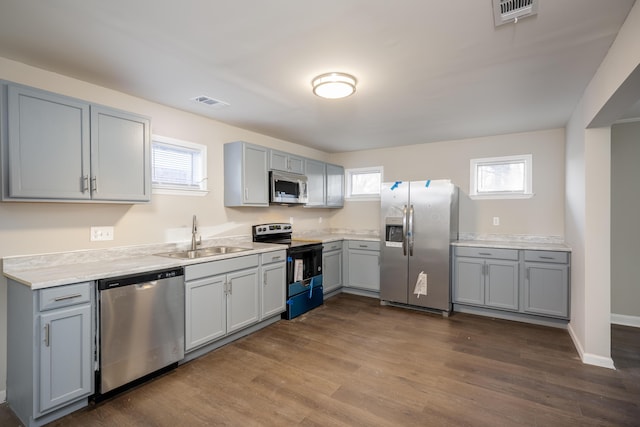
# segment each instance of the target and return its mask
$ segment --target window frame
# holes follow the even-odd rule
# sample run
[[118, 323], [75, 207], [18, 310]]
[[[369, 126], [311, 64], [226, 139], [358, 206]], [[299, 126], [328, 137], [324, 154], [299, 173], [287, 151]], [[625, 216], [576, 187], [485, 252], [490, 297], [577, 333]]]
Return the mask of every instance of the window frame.
[[352, 177], [359, 174], [376, 173], [380, 173], [380, 183], [384, 183], [384, 173], [383, 166], [370, 166], [372, 167], [353, 168], [345, 169], [345, 200], [352, 201], [375, 201], [380, 200], [380, 188], [377, 194], [352, 194]]
[[[478, 200], [501, 199], [526, 199], [534, 196], [533, 189], [533, 159], [530, 153], [525, 155], [518, 155], [484, 158], [470, 159], [470, 187], [469, 195], [471, 199]], [[496, 165], [512, 163], [520, 163], [524, 163], [524, 187], [523, 191], [507, 191], [485, 192], [478, 192], [478, 183], [477, 179], [479, 166]]]
[[[180, 195], [193, 196], [204, 196], [208, 194], [208, 180], [207, 157], [207, 146], [202, 144], [159, 135], [152, 135], [151, 142], [151, 177], [152, 194]], [[164, 184], [153, 183], [153, 167], [154, 169], [153, 157], [154, 143], [157, 143], [200, 152], [202, 177], [199, 189], [192, 189]]]

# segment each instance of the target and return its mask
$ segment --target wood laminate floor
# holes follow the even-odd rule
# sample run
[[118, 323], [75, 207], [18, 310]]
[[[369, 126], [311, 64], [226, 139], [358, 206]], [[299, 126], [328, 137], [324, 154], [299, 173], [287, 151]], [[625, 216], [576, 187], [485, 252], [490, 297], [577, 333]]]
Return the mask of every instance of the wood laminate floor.
[[[182, 426], [218, 425], [239, 426], [465, 426], [602, 426], [640, 426], [640, 330], [616, 326], [612, 328], [612, 355], [618, 370], [611, 370], [582, 364], [566, 330], [544, 327], [457, 313], [446, 319], [438, 315], [379, 305], [376, 299], [341, 294], [326, 301], [324, 306], [291, 321], [282, 321], [187, 364], [142, 386], [54, 422], [52, 426]], [[4, 404], [0, 409], [0, 426], [20, 425]]]

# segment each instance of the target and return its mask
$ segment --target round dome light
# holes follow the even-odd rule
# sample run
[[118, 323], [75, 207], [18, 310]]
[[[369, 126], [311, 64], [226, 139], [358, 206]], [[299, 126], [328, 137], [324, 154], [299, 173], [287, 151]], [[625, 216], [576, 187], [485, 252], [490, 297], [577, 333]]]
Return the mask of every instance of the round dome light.
[[357, 82], [356, 78], [348, 74], [335, 72], [331, 72], [317, 76], [312, 81], [313, 91], [315, 95], [329, 99], [337, 99], [347, 97], [351, 95], [355, 92]]

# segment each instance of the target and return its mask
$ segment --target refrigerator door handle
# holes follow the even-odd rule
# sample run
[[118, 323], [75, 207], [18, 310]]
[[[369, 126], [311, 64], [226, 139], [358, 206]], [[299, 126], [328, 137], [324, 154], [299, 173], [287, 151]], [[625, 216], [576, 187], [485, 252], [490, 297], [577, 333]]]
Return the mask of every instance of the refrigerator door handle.
[[406, 256], [407, 254], [407, 222], [407, 205], [403, 205], [402, 229], [403, 233], [402, 240], [403, 255]]
[[414, 239], [413, 226], [413, 221], [414, 209], [413, 205], [411, 205], [409, 211], [409, 256], [413, 256]]

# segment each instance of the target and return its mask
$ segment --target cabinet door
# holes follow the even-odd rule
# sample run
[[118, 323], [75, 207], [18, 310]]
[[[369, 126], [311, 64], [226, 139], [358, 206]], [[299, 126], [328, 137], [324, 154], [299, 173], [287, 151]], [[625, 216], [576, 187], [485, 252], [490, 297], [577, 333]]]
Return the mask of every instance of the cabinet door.
[[453, 294], [453, 298], [454, 302], [478, 305], [484, 305], [484, 273], [485, 265], [484, 260], [471, 258], [456, 258], [455, 265], [455, 276]]
[[343, 207], [344, 203], [344, 167], [330, 164], [326, 164], [326, 205], [330, 207]]
[[490, 307], [517, 311], [519, 307], [519, 296], [518, 292], [519, 286], [519, 264], [517, 261], [487, 260], [485, 287], [485, 304]]
[[226, 275], [219, 275], [185, 283], [185, 352], [214, 340], [226, 334], [226, 320], [225, 287]]
[[8, 173], [4, 178], [8, 180], [4, 193], [5, 198], [90, 199], [89, 182], [90, 157], [89, 104], [81, 101], [39, 90], [16, 85], [8, 85]]
[[286, 285], [286, 263], [281, 262], [279, 263], [269, 264], [262, 267], [263, 278], [262, 289], [262, 296], [261, 319], [265, 319], [283, 313], [286, 308], [285, 303], [286, 297], [285, 293]]
[[146, 117], [98, 106], [91, 106], [91, 186], [92, 198], [96, 200], [127, 201], [135, 201], [142, 202], [150, 200], [151, 188], [150, 159], [150, 121]]
[[259, 288], [258, 267], [227, 274], [227, 332], [230, 333], [255, 323], [259, 320]]
[[270, 159], [269, 165], [270, 169], [274, 170], [278, 170], [293, 173], [304, 174], [305, 170], [305, 163], [302, 157], [295, 156], [288, 153], [282, 152], [275, 150], [270, 150]]
[[380, 288], [380, 278], [379, 251], [355, 250], [349, 249], [348, 275], [349, 279], [348, 286], [351, 287], [375, 291], [379, 292]]
[[325, 294], [335, 290], [342, 286], [342, 250], [335, 250], [337, 251], [323, 252], [323, 286]]
[[325, 163], [313, 160], [307, 159], [305, 168], [308, 181], [308, 201], [306, 206], [325, 206], [326, 200], [326, 190], [325, 167]]
[[242, 167], [243, 170], [244, 186], [243, 202], [248, 205], [268, 205], [269, 202], [268, 189], [267, 149], [262, 147], [244, 144], [243, 149], [243, 161], [242, 165], [225, 165], [225, 167]]
[[569, 293], [568, 265], [564, 265], [535, 263], [525, 263], [524, 302], [524, 312], [556, 317], [567, 318], [569, 313], [569, 307], [568, 303]]
[[73, 401], [92, 393], [91, 385], [92, 369], [91, 334], [91, 314], [90, 305], [86, 304], [44, 313], [40, 317], [39, 328], [40, 336], [39, 403], [38, 409], [41, 414], [50, 409]]

